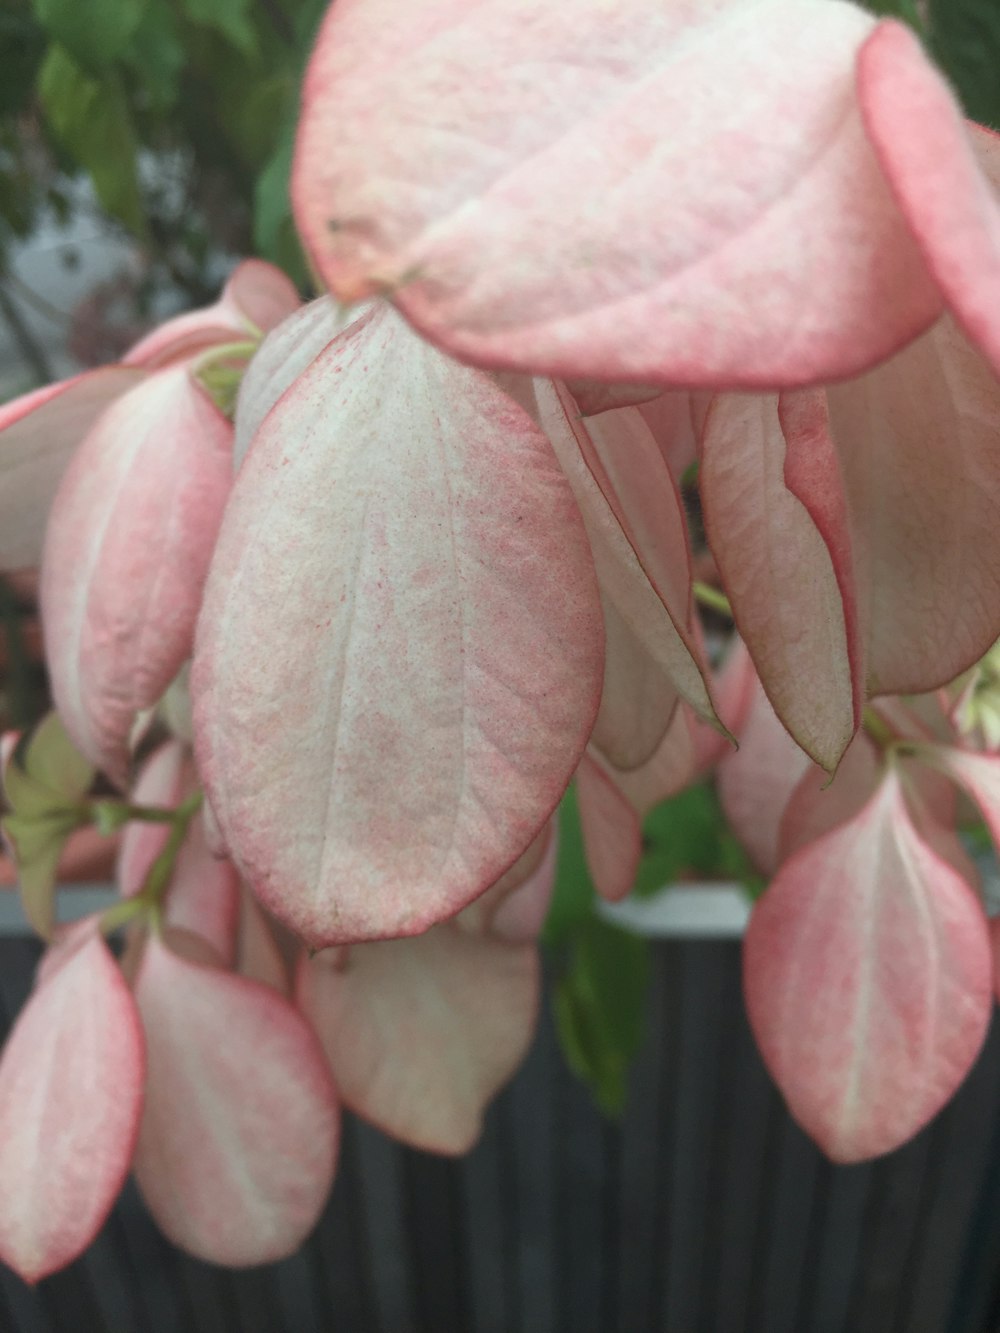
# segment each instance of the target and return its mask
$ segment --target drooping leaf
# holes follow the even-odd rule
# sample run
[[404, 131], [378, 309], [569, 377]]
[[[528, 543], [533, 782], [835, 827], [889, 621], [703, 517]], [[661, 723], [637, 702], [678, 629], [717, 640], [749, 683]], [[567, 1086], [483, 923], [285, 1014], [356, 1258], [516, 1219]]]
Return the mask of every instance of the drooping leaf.
[[143, 1035], [133, 999], [107, 946], [95, 930], [85, 941], [71, 940], [67, 957], [54, 967], [51, 950], [48, 968], [16, 1021], [0, 1061], [0, 1258], [32, 1283], [69, 1263], [90, 1244], [110, 1211], [128, 1171], [142, 1108], [144, 1072]]
[[41, 594], [53, 695], [79, 747], [119, 785], [126, 785], [129, 737], [138, 713], [155, 705], [190, 653], [205, 576], [231, 482], [231, 427], [181, 365], [159, 371], [108, 409], [72, 460], [53, 505], [44, 552]]
[[[417, 8], [401, 0], [338, 1], [325, 19], [306, 78], [293, 184], [296, 215], [311, 256], [333, 292], [348, 301], [388, 290], [414, 324], [440, 345], [476, 364], [564, 376], [662, 383], [760, 387], [809, 383], [860, 371], [922, 331], [941, 303], [891, 197], [861, 125], [852, 84], [856, 54], [875, 21], [856, 7], [822, 0], [737, 0], [687, 5], [618, 0], [611, 25], [606, 0], [584, 0], [554, 8], [543, 0], [428, 0]], [[577, 200], [567, 226], [566, 198]]]
[[[146, 224], [137, 172], [137, 143], [130, 109], [120, 80], [113, 72], [98, 79], [87, 74], [62, 46], [55, 45], [50, 48], [39, 74], [39, 93], [46, 116], [56, 136], [79, 164], [89, 173], [102, 206], [138, 237], [145, 235]], [[75, 5], [77, 12], [86, 12], [83, 6]], [[109, 0], [112, 8], [117, 0]]]
[[394, 1137], [424, 1150], [454, 1154], [468, 1152], [478, 1137], [486, 1104], [520, 1064], [534, 1033], [538, 1008], [539, 968], [537, 950], [532, 944], [513, 944], [464, 930], [449, 921], [418, 937], [365, 943], [352, 947], [343, 962], [320, 953], [301, 969], [298, 998], [324, 1045], [336, 1085], [346, 1105]]
[[141, 1192], [159, 1226], [173, 1242], [206, 1261], [240, 1266], [271, 1261], [294, 1252], [313, 1228], [329, 1194], [338, 1148], [340, 1115], [318, 1040], [297, 1010], [276, 991], [215, 967], [188, 960], [155, 936], [146, 944], [136, 983], [136, 998], [147, 1034], [148, 1065], [146, 1106], [136, 1147], [135, 1170]]
[[122, 55], [141, 23], [148, 0], [89, 0], [85, 5], [72, 0], [32, 0], [36, 16], [53, 41], [61, 45], [73, 59], [90, 72], [100, 75]]
[[974, 889], [918, 833], [907, 810], [898, 774], [890, 767], [876, 793], [856, 817], [798, 851], [784, 865], [755, 908], [744, 944], [744, 978], [749, 1017], [760, 1049], [794, 1116], [835, 1162], [852, 1162], [890, 1151], [921, 1129], [951, 1096], [981, 1049], [992, 1009], [992, 954], [986, 918]]
[[592, 916], [575, 927], [569, 940], [569, 962], [554, 986], [554, 1015], [560, 1042], [570, 1067], [587, 1085], [600, 1109], [609, 1116], [619, 1116], [625, 1108], [629, 1067], [642, 1042], [649, 973], [648, 942]]
[[253, 11], [252, 0], [182, 0], [184, 12], [191, 21], [216, 30], [245, 56], [253, 55], [257, 47], [257, 37], [251, 18]]
[[[537, 835], [565, 790], [594, 721], [600, 689], [603, 637], [597, 588], [579, 512], [546, 438], [524, 410], [490, 378], [446, 359], [417, 338], [386, 304], [359, 319], [325, 349], [266, 417], [237, 477], [211, 567], [192, 673], [197, 751], [209, 798], [230, 854], [266, 907], [315, 945], [418, 932], [458, 910], [495, 882]], [[262, 658], [259, 647], [264, 632], [272, 649]]]

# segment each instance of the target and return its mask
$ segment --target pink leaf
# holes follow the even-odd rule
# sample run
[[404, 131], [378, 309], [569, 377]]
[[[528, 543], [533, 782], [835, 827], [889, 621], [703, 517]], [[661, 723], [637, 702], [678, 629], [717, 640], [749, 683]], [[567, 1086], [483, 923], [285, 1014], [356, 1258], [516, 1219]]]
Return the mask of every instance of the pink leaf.
[[149, 1209], [165, 1234], [182, 1248], [207, 1261], [237, 1266], [269, 1262], [292, 1253], [312, 1230], [328, 1196], [337, 1154], [340, 1118], [322, 1053], [308, 1025], [287, 1000], [268, 988], [213, 967], [188, 961], [153, 936], [147, 943], [136, 984], [136, 996], [148, 1037], [147, 1099], [135, 1155], [136, 1178]]
[[32, 994], [17, 1020], [0, 1059], [0, 1258], [32, 1283], [70, 1263], [89, 1245], [107, 1217], [128, 1172], [141, 1111], [144, 1070], [143, 1038], [134, 1002], [102, 937], [94, 932], [85, 943], [74, 935], [68, 956]]
[[583, 423], [565, 392], [547, 381], [534, 381], [531, 410], [550, 439], [582, 513], [604, 601], [612, 604], [643, 650], [701, 715], [712, 720], [715, 716], [706, 682], [707, 670], [692, 624], [689, 554], [685, 520], [675, 484], [638, 409], [621, 409]]
[[288, 964], [276, 938], [274, 928], [250, 892], [243, 886], [241, 890], [241, 901], [237, 942], [237, 969], [241, 975], [270, 987], [282, 994], [290, 994], [290, 978]]
[[862, 48], [858, 63], [858, 88], [865, 125], [895, 195], [933, 275], [962, 326], [1000, 374], [1000, 202], [993, 187], [1000, 183], [1000, 140], [994, 133], [963, 123], [962, 114], [946, 83], [926, 60], [919, 42], [902, 24], [888, 22], [879, 26]]
[[925, 746], [920, 749], [920, 757], [940, 770], [961, 786], [972, 797], [982, 814], [996, 848], [1000, 849], [1000, 755], [975, 753], [951, 746]]
[[990, 368], [947, 317], [923, 337], [869, 375], [828, 390], [830, 423], [848, 499], [861, 622], [867, 639], [868, 687], [871, 693], [920, 693], [943, 685], [978, 660], [1000, 634], [1000, 386]]
[[294, 285], [280, 270], [260, 260], [247, 260], [236, 267], [219, 300], [210, 306], [176, 316], [157, 327], [129, 350], [124, 359], [125, 364], [151, 370], [177, 364], [217, 345], [250, 339], [269, 330], [295, 311], [300, 303]]
[[539, 968], [536, 948], [469, 934], [448, 922], [417, 938], [369, 943], [352, 947], [345, 963], [320, 955], [300, 969], [300, 1002], [319, 1034], [345, 1104], [393, 1136], [424, 1150], [455, 1154], [467, 1151], [479, 1135], [484, 1106], [516, 1069], [531, 1042], [537, 1016]]
[[728, 822], [759, 870], [766, 874], [774, 873], [779, 863], [779, 829], [786, 805], [800, 779], [809, 766], [808, 757], [795, 743], [776, 716], [758, 682], [739, 736], [739, 750], [725, 757], [719, 765], [717, 776], [719, 796]]
[[792, 791], [780, 820], [777, 860], [780, 865], [794, 852], [857, 816], [877, 789], [881, 773], [878, 752], [868, 736], [862, 733], [855, 737], [845, 753], [833, 778], [818, 766], [810, 765]]
[[863, 370], [918, 334], [940, 309], [940, 299], [884, 181], [861, 122], [854, 86], [854, 60], [874, 21], [854, 6], [819, 0], [730, 0], [669, 5], [649, 0], [580, 0], [558, 8], [538, 0], [429, 0], [416, 9], [397, 0], [340, 0], [324, 21], [308, 72], [292, 177], [294, 212], [312, 258], [330, 288], [345, 301], [390, 290], [409, 319], [435, 342], [476, 365], [603, 380], [756, 387], [817, 382]]
[[627, 895], [634, 883], [642, 852], [642, 828], [636, 811], [617, 785], [593, 758], [585, 756], [577, 772], [576, 787], [586, 859], [598, 893], [609, 901], [616, 901]]
[[660, 385], [605, 384], [595, 380], [567, 380], [566, 387], [576, 404], [581, 415], [586, 416], [594, 415], [617, 408], [645, 403], [661, 395]]
[[260, 426], [270, 410], [324, 349], [355, 320], [341, 315], [332, 299], [321, 298], [298, 310], [270, 333], [253, 357], [241, 382], [235, 419], [234, 468], [240, 467]]
[[[173, 808], [179, 803], [190, 784], [184, 780], [192, 775], [184, 771], [190, 763], [183, 745], [176, 741], [168, 741], [158, 747], [145, 761], [130, 796], [135, 804]], [[142, 821], [130, 821], [123, 830], [119, 850], [116, 878], [119, 890], [123, 897], [131, 897], [140, 892], [153, 863], [165, 846], [170, 831], [166, 824]]]
[[107, 406], [142, 380], [142, 371], [108, 365], [12, 400], [0, 408], [0, 571], [39, 566], [49, 509], [71, 456]]
[[462, 929], [479, 934], [492, 933], [506, 940], [519, 943], [533, 941], [541, 930], [554, 886], [558, 821], [558, 815], [554, 815], [517, 861], [486, 891], [460, 912], [454, 919]]
[[[740, 631], [773, 707], [798, 744], [824, 768], [833, 771], [859, 725], [863, 696], [863, 666], [859, 648], [849, 544], [837, 460], [826, 430], [805, 429], [804, 412], [795, 411], [797, 432], [783, 433], [779, 404], [774, 398], [722, 395], [710, 409], [705, 433], [700, 481], [708, 536]], [[807, 411], [823, 405], [799, 399], [798, 404]], [[814, 520], [823, 511], [823, 526]], [[808, 505], [795, 490], [806, 493]]]
[[602, 598], [607, 649], [601, 704], [590, 742], [617, 768], [630, 771], [646, 763], [662, 741], [679, 702], [676, 688], [609, 598]]
[[889, 770], [874, 797], [854, 819], [801, 850], [787, 862], [755, 908], [745, 941], [744, 976], [750, 1021], [768, 1067], [784, 1093], [793, 1116], [835, 1161], [852, 1162], [890, 1151], [921, 1129], [957, 1089], [982, 1046], [991, 1012], [991, 954], [985, 915], [971, 887], [919, 837], [908, 814], [896, 772]]
[[197, 750], [211, 805], [233, 859], [265, 906], [314, 945], [420, 931], [465, 905], [499, 878], [544, 826], [576, 767], [597, 713], [604, 640], [595, 578], [580, 517], [551, 449], [528, 415], [483, 374], [458, 366], [421, 342], [387, 305], [353, 325], [322, 354], [266, 419], [237, 479], [212, 566], [192, 675]]
[[156, 704], [190, 652], [207, 567], [230, 485], [231, 427], [181, 367], [156, 373], [106, 411], [73, 459], [56, 498], [45, 547], [41, 600], [54, 697], [69, 732], [86, 756], [123, 786], [127, 771], [129, 734], [137, 713]]

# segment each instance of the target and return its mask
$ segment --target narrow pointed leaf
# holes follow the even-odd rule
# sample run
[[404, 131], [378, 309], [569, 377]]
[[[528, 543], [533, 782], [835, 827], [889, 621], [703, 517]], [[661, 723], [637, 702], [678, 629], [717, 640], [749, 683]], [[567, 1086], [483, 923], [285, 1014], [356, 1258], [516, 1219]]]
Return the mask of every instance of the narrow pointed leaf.
[[[613, 412], [584, 423], [575, 412], [567, 392], [544, 380], [533, 383], [533, 412], [550, 439], [583, 516], [604, 600], [611, 602], [640, 645], [700, 715], [713, 721], [715, 714], [706, 682], [707, 669], [692, 627], [689, 556], [683, 512], [672, 480], [647, 429], [634, 408], [630, 419]], [[641, 466], [629, 468], [632, 445]], [[654, 454], [660, 461], [661, 473], [656, 472]]]
[[[776, 398], [723, 395], [716, 399], [708, 415], [699, 479], [708, 535], [738, 627], [772, 705], [791, 735], [822, 767], [833, 771], [860, 722], [864, 680], [858, 637], [849, 542], [843, 503], [833, 498], [830, 526], [820, 527], [790, 483], [791, 479], [820, 506], [840, 483], [837, 461], [827, 432], [799, 431], [786, 440]], [[823, 458], [799, 464], [802, 453], [826, 443]]]

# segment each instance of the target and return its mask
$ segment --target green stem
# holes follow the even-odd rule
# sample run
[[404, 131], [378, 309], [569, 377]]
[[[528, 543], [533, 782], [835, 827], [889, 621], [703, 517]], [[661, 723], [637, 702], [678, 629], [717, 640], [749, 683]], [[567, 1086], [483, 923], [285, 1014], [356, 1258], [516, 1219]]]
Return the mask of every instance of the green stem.
[[879, 715], [872, 707], [866, 707], [863, 713], [862, 728], [880, 749], [884, 751], [895, 745], [898, 739], [897, 735], [893, 730]]
[[723, 592], [703, 582], [695, 581], [692, 586], [695, 600], [701, 605], [733, 620], [733, 614], [730, 602]]
[[[174, 868], [175, 861], [187, 834], [191, 821], [202, 805], [203, 797], [201, 791], [196, 791], [170, 813], [171, 828], [166, 843], [151, 865], [139, 893], [107, 910], [101, 918], [101, 932], [108, 934], [138, 915], [157, 917]], [[153, 807], [139, 808], [149, 810]]]

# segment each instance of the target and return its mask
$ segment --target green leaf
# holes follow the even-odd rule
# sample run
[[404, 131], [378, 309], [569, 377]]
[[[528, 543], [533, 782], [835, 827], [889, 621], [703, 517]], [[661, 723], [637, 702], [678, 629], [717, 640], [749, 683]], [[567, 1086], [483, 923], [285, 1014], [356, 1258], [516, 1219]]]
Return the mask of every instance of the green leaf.
[[255, 184], [254, 199], [254, 241], [259, 253], [270, 258], [286, 224], [292, 217], [289, 184], [295, 134], [295, 120], [287, 124], [274, 151], [261, 171]]
[[564, 798], [559, 811], [559, 847], [556, 880], [551, 904], [542, 935], [543, 942], [548, 945], [556, 945], [563, 941], [572, 929], [593, 915], [596, 893], [587, 867], [575, 787], [571, 785]]
[[64, 48], [77, 61], [89, 71], [97, 73], [107, 68], [123, 53], [140, 24], [147, 0], [34, 0], [34, 10], [37, 18], [53, 40]]
[[91, 177], [98, 197], [104, 208], [137, 235], [144, 235], [145, 225], [136, 167], [136, 141], [129, 108], [118, 76], [112, 74], [101, 80], [90, 78], [61, 46], [50, 47], [39, 76], [39, 92], [46, 115], [53, 132], [64, 148]]
[[737, 880], [752, 889], [759, 884], [759, 877], [741, 846], [728, 827], [714, 788], [708, 782], [691, 787], [653, 809], [644, 821], [643, 832], [644, 851], [633, 892], [646, 897], [681, 878]]
[[930, 0], [930, 45], [932, 53], [958, 91], [967, 113], [972, 119], [994, 128], [1000, 128], [1000, 9], [995, 0]]
[[27, 14], [3, 9], [0, 13], [0, 49], [3, 53], [3, 76], [0, 80], [0, 115], [6, 116], [23, 111], [34, 86], [38, 68], [47, 44], [44, 33], [37, 23]]
[[0, 822], [4, 836], [12, 852], [17, 867], [20, 898], [27, 921], [45, 940], [51, 937], [55, 923], [55, 892], [59, 859], [66, 839], [78, 824], [64, 817], [32, 818], [10, 815]]
[[244, 55], [253, 55], [257, 49], [257, 36], [251, 21], [252, 5], [251, 0], [182, 0], [184, 12], [191, 21], [217, 31]]
[[642, 1040], [649, 980], [648, 942], [611, 925], [594, 915], [577, 925], [572, 932], [569, 965], [555, 984], [554, 1011], [557, 1032], [569, 1066], [588, 1086], [598, 1106], [606, 1115], [620, 1116], [626, 1102], [628, 1070]]
[[186, 54], [178, 34], [175, 14], [168, 0], [149, 0], [140, 24], [123, 56], [123, 62], [140, 76], [143, 98], [148, 107], [157, 112], [167, 111], [177, 103], [180, 89], [180, 78], [185, 66]]

